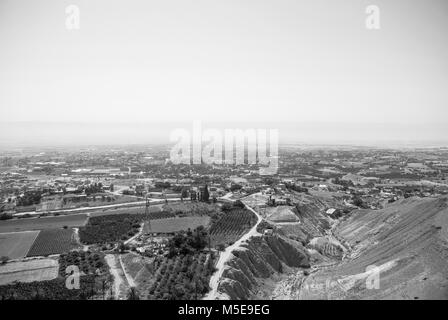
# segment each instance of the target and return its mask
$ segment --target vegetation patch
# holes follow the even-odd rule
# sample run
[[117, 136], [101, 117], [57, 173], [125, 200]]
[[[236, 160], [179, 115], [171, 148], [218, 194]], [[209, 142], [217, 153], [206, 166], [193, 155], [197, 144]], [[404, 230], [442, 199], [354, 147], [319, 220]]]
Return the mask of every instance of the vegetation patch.
[[27, 255], [27, 257], [38, 256], [46, 256], [54, 254], [59, 254], [67, 252], [78, 247], [79, 247], [74, 233], [72, 229], [51, 229], [47, 230], [42, 230], [37, 237]]
[[190, 254], [180, 254], [170, 258], [166, 257], [156, 263], [155, 280], [147, 287], [147, 296], [149, 299], [164, 300], [194, 300], [199, 299], [209, 291], [209, 280], [214, 271], [214, 258], [213, 253], [203, 252], [197, 252]]
[[123, 241], [128, 239], [138, 233], [140, 226], [140, 224], [144, 218], [144, 214], [115, 214], [117, 215], [98, 216], [90, 218], [86, 226], [79, 229], [79, 234], [81, 242], [85, 244], [105, 243], [112, 242]]
[[206, 216], [189, 216], [187, 217], [175, 217], [171, 218], [163, 219], [150, 220], [150, 223], [145, 223], [145, 232], [160, 233], [173, 233], [181, 231], [186, 231], [190, 228], [192, 230], [200, 226], [208, 226], [210, 221], [210, 217]]
[[167, 204], [163, 207], [163, 211], [167, 213], [171, 213], [177, 216], [188, 216], [195, 215], [193, 216], [203, 215], [212, 216], [218, 214], [220, 210], [218, 206], [213, 204], [210, 204], [202, 202], [189, 202], [187, 203], [173, 203]]
[[211, 242], [213, 246], [218, 245], [229, 245], [237, 240], [253, 226], [254, 226], [257, 220], [255, 214], [249, 210], [237, 207], [230, 208], [226, 208], [217, 220], [213, 221], [210, 230]]
[[215, 253], [207, 249], [208, 241], [208, 233], [204, 227], [198, 227], [197, 229], [184, 232], [180, 232], [170, 239], [168, 246], [168, 254], [165, 256], [159, 256], [149, 259], [142, 259], [133, 254], [125, 255], [123, 260], [127, 271], [133, 278], [136, 282], [139, 294], [142, 299], [185, 300], [199, 299], [209, 291], [209, 281], [211, 276], [215, 270]]
[[96, 276], [90, 275], [80, 277], [80, 289], [68, 289], [66, 286], [66, 280], [60, 277], [52, 280], [42, 281], [37, 281], [26, 283], [21, 282], [0, 286], [0, 300], [85, 300], [101, 293], [101, 285], [96, 280]]
[[72, 251], [68, 253], [62, 254], [59, 258], [59, 275], [63, 277], [66, 276], [66, 268], [69, 266], [76, 265], [80, 270], [84, 274], [106, 274], [108, 271], [108, 267], [104, 259], [104, 254], [98, 252], [84, 251]]
[[154, 279], [147, 288], [147, 298], [151, 299], [176, 300], [187, 300], [198, 299], [208, 292], [209, 288], [208, 284], [211, 276], [215, 270], [214, 263], [214, 254], [210, 251], [204, 250], [208, 243], [208, 234], [204, 227], [199, 227], [193, 231], [180, 232], [173, 237], [168, 244], [169, 252], [167, 256], [160, 259], [155, 259], [153, 265], [154, 275]]
[[176, 217], [176, 214], [173, 212], [169, 211], [163, 212], [165, 211], [160, 211], [156, 212], [150, 212], [150, 219], [153, 220], [161, 219], [172, 218]]

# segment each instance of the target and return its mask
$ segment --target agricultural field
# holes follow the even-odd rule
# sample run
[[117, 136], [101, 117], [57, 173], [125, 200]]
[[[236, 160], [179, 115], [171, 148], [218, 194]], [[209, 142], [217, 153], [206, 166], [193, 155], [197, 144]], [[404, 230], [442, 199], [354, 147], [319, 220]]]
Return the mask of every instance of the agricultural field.
[[[173, 217], [177, 216], [181, 217], [186, 216], [212, 215], [218, 213], [220, 208], [215, 205], [203, 203], [177, 202], [176, 203], [160, 204], [151, 204], [149, 208], [150, 218], [153, 219], [160, 219]], [[145, 205], [138, 205], [140, 206], [121, 208], [106, 208], [99, 210], [92, 208], [92, 212], [90, 212], [90, 217], [95, 217], [108, 215], [131, 214], [145, 214]]]
[[66, 226], [69, 228], [84, 226], [87, 221], [87, 214], [71, 214], [73, 215], [55, 216], [49, 217], [31, 218], [27, 218], [15, 219], [0, 221], [0, 233], [14, 232], [34, 230], [57, 229]]
[[[121, 255], [122, 264], [127, 274], [136, 282], [144, 281], [147, 282], [145, 278], [149, 278], [152, 276], [146, 272], [150, 271], [150, 266], [146, 267], [147, 263], [149, 263], [152, 259], [144, 257], [140, 255], [131, 252]], [[142, 277], [143, 273], [145, 275]]]
[[140, 225], [144, 218], [144, 215], [140, 214], [116, 214], [110, 215], [91, 217], [86, 226], [79, 229], [79, 234], [81, 242], [85, 244], [98, 244], [114, 242], [127, 240], [139, 232]]
[[196, 216], [205, 215], [212, 216], [221, 210], [219, 208], [217, 205], [200, 202], [179, 202], [177, 203], [171, 203], [163, 205], [163, 212], [173, 213], [177, 216], [189, 216], [193, 215]]
[[161, 211], [157, 212], [150, 212], [150, 219], [153, 220], [159, 219], [172, 218], [176, 217], [176, 214], [173, 212], [168, 212]]
[[208, 226], [210, 222], [210, 216], [187, 216], [185, 217], [175, 217], [162, 219], [158, 219], [150, 220], [151, 223], [145, 222], [144, 231], [146, 233], [173, 233], [190, 229], [192, 230], [200, 226]]
[[55, 254], [59, 254], [67, 252], [78, 247], [73, 229], [50, 229], [46, 230], [42, 230], [37, 237], [27, 255], [27, 257], [38, 256], [45, 256]]
[[214, 221], [211, 226], [209, 232], [211, 237], [211, 241], [213, 246], [220, 244], [228, 245], [234, 242], [238, 239], [252, 227], [256, 222], [256, 216], [250, 211], [246, 209], [238, 208], [235, 208], [223, 213], [218, 220]]
[[0, 265], [0, 286], [17, 281], [24, 282], [30, 282], [37, 281], [50, 280], [55, 279], [58, 275], [58, 264], [57, 260], [53, 259], [35, 259], [31, 260], [16, 262], [10, 262], [4, 265]]
[[142, 294], [144, 299], [157, 300], [195, 300], [199, 299], [209, 291], [209, 280], [214, 271], [214, 259], [213, 254], [205, 252], [198, 252], [194, 254], [180, 255], [170, 258], [165, 257], [160, 261], [155, 261], [153, 266], [154, 276], [146, 283], [138, 288]]
[[104, 274], [108, 272], [108, 267], [104, 259], [104, 254], [98, 252], [84, 251], [72, 251], [67, 253], [61, 254], [59, 258], [59, 275], [63, 277], [66, 276], [66, 268], [71, 265], [75, 265], [79, 267], [80, 272], [86, 274]]
[[167, 247], [169, 253], [164, 256], [144, 257], [133, 253], [129, 253], [121, 256], [124, 269], [135, 284], [139, 293], [141, 299], [160, 299], [173, 300], [183, 299], [187, 300], [198, 299], [209, 291], [209, 284], [210, 278], [215, 270], [215, 252], [207, 250], [208, 238], [208, 233], [204, 227], [198, 227], [197, 229], [186, 232], [179, 232], [169, 240]]
[[10, 283], [5, 285], [0, 285], [0, 300], [85, 300], [94, 297], [101, 297], [103, 293], [102, 291], [101, 284], [96, 281], [97, 277], [93, 275], [80, 276], [80, 290], [71, 290], [66, 287], [66, 279], [59, 277], [51, 280], [27, 282]]
[[152, 262], [155, 260], [152, 258], [148, 258], [137, 254], [131, 253], [121, 255], [121, 263], [122, 269], [126, 272], [127, 276], [132, 279], [131, 282], [140, 289], [148, 288], [146, 287], [153, 282], [154, 275]]
[[38, 235], [40, 231], [27, 231], [23, 232], [5, 233], [0, 234], [0, 256], [5, 256], [11, 259], [20, 259], [26, 256]]
[[[96, 211], [90, 213], [90, 217], [95, 217], [108, 215], [125, 214], [144, 214], [145, 212], [145, 205], [138, 205], [140, 206], [121, 208], [107, 208]], [[161, 212], [162, 212], [162, 206], [164, 205], [158, 204], [156, 205], [151, 205], [149, 208], [149, 212], [152, 214], [157, 214]]]

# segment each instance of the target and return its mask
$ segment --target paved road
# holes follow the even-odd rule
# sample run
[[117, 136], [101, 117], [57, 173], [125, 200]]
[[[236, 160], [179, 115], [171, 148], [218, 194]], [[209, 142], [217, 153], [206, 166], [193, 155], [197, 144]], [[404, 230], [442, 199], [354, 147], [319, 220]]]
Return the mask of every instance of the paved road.
[[[116, 208], [123, 207], [131, 207], [145, 205], [147, 201], [134, 201], [136, 202], [131, 202], [115, 204], [99, 206], [91, 207], [83, 207], [79, 208], [65, 209], [50, 211], [47, 213], [65, 213], [91, 211], [96, 210]], [[41, 212], [32, 211], [28, 212], [17, 213], [12, 216], [17, 217], [27, 215], [40, 215], [47, 212]], [[149, 199], [151, 204], [161, 204], [166, 202], [165, 199], [157, 199], [151, 198], [153, 199]], [[169, 202], [178, 201], [182, 200], [179, 198], [174, 198], [166, 200]], [[187, 202], [187, 199], [183, 200]]]
[[218, 286], [224, 270], [227, 263], [232, 256], [232, 251], [240, 247], [243, 242], [247, 240], [251, 237], [259, 234], [256, 229], [259, 224], [262, 220], [262, 218], [255, 210], [250, 207], [246, 205], [246, 208], [254, 213], [257, 217], [257, 222], [251, 229], [232, 245], [226, 248], [224, 252], [221, 253], [216, 266], [217, 270], [212, 276], [209, 284], [211, 289], [208, 294], [204, 298], [204, 300], [215, 300], [219, 297]]

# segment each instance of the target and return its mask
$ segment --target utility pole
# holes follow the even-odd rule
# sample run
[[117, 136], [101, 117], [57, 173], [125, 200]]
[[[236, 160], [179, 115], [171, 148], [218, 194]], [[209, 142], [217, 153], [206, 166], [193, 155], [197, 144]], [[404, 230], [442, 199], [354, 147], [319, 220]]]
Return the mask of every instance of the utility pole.
[[151, 229], [150, 218], [150, 202], [148, 196], [148, 194], [146, 194], [145, 214], [145, 218], [147, 223], [147, 229], [148, 233], [149, 233]]

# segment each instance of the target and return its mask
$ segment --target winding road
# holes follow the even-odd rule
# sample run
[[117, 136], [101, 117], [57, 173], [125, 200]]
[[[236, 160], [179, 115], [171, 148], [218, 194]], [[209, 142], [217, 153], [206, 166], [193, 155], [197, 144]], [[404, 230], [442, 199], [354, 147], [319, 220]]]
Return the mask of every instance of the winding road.
[[222, 252], [221, 252], [216, 266], [217, 270], [211, 277], [210, 280], [209, 285], [211, 289], [204, 298], [204, 300], [215, 300], [219, 297], [218, 286], [226, 265], [229, 260], [232, 256], [233, 251], [241, 246], [241, 244], [253, 236], [260, 235], [257, 231], [257, 227], [262, 220], [262, 217], [252, 208], [245, 204], [246, 208], [254, 213], [257, 217], [257, 221], [255, 225], [246, 233], [238, 240], [235, 243], [228, 247]]

